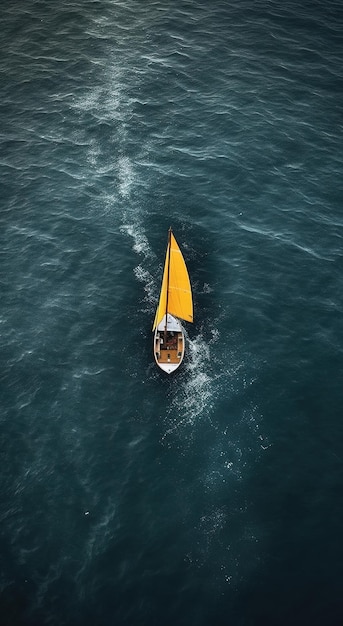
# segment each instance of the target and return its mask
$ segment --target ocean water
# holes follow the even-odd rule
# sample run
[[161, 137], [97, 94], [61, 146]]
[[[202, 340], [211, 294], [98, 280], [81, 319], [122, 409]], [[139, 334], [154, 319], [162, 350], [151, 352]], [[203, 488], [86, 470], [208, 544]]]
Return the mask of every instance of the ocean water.
[[[1, 533], [0, 622], [2, 626], [337, 626], [343, 623], [342, 465], [343, 237], [342, 197], [343, 95], [342, 4], [337, 0], [229, 0], [59, 0], [19, 0], [2, 8], [1, 51], [0, 149], [1, 365]], [[168, 229], [170, 224], [185, 255], [194, 292], [195, 323], [187, 326], [187, 356], [179, 371], [169, 378], [158, 371], [153, 359], [151, 326], [158, 296]]]

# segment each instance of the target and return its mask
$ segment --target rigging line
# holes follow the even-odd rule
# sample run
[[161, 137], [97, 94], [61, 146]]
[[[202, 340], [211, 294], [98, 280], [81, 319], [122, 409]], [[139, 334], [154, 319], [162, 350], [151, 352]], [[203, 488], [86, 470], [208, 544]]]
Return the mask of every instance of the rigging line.
[[169, 281], [170, 265], [171, 243], [171, 227], [169, 228], [168, 237], [168, 255], [167, 276], [167, 280], [166, 307], [166, 312], [165, 314], [166, 316], [164, 334], [164, 340], [166, 344], [167, 334], [167, 320], [168, 310], [169, 288]]

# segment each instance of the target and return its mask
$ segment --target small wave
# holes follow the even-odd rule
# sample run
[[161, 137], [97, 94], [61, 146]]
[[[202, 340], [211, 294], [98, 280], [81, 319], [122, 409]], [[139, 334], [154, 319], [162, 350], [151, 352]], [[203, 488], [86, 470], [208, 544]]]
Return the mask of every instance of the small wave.
[[96, 376], [100, 374], [105, 371], [106, 371], [106, 368], [95, 369], [84, 367], [80, 369], [79, 369], [73, 373], [73, 378], [79, 379], [83, 379], [86, 376]]
[[[109, 501], [103, 515], [97, 521], [92, 528], [92, 532], [89, 538], [86, 550], [89, 562], [91, 562], [95, 556], [97, 556], [105, 550], [109, 539], [113, 534], [115, 525], [114, 521], [117, 514], [117, 507], [115, 501]], [[92, 516], [92, 512], [91, 508], [84, 513]]]
[[282, 245], [288, 245], [286, 246], [294, 247], [311, 256], [317, 259], [326, 260], [331, 260], [330, 256], [321, 254], [312, 247], [299, 243], [293, 238], [289, 235], [280, 232], [276, 232], [271, 229], [267, 229], [259, 227], [249, 224], [245, 224], [241, 221], [240, 226], [241, 229], [261, 236], [276, 241], [276, 240], [280, 241]]

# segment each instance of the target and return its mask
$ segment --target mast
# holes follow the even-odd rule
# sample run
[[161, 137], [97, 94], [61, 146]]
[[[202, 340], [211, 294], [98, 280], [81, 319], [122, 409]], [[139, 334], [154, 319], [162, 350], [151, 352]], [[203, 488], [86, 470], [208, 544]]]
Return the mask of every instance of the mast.
[[170, 264], [171, 242], [171, 228], [170, 226], [168, 233], [168, 253], [167, 274], [167, 279], [166, 306], [165, 318], [164, 339], [164, 344], [166, 347], [167, 337], [167, 318], [168, 310], [169, 288], [169, 280]]

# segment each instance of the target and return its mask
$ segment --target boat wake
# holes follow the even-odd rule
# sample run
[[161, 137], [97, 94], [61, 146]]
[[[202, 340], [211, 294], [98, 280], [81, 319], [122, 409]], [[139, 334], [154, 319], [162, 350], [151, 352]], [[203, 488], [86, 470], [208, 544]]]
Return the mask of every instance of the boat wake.
[[[258, 365], [244, 350], [239, 337], [232, 336], [232, 348], [221, 350], [220, 330], [214, 325], [207, 340], [208, 332], [202, 331], [194, 338], [187, 337], [188, 351], [188, 359], [184, 363], [182, 375], [178, 378], [177, 393], [173, 384], [169, 390], [169, 401], [165, 421], [166, 428], [162, 438], [165, 443], [177, 436], [192, 440], [195, 434], [194, 426], [205, 420], [218, 433], [219, 448], [215, 454], [216, 461], [221, 458], [220, 480], [229, 473], [240, 479], [245, 461], [243, 450], [245, 445], [256, 454], [270, 446], [261, 429], [261, 418], [257, 407], [251, 400], [248, 391], [256, 380]], [[210, 470], [207, 478], [209, 485], [218, 474], [217, 470]]]
[[188, 357], [183, 364], [184, 371], [182, 377], [178, 378], [177, 394], [175, 394], [174, 385], [169, 392], [170, 401], [165, 421], [167, 428], [161, 440], [167, 441], [170, 435], [174, 435], [185, 428], [193, 427], [198, 420], [205, 418], [210, 420], [218, 390], [217, 381], [218, 377], [213, 370], [212, 355], [212, 347], [216, 339], [214, 333], [212, 341], [207, 342], [201, 331], [196, 337], [191, 339], [187, 334]]
[[215, 377], [211, 374], [210, 365], [210, 347], [204, 339], [201, 333], [193, 339], [187, 337], [188, 357], [184, 365], [185, 372], [178, 390], [177, 398], [174, 394], [172, 389], [169, 394], [173, 396], [167, 416], [167, 422], [173, 419], [173, 424], [168, 428], [163, 437], [163, 439], [185, 425], [193, 426], [197, 419], [206, 415], [209, 416], [214, 398], [215, 386]]
[[149, 314], [152, 318], [153, 312], [153, 306], [157, 299], [157, 284], [156, 279], [146, 267], [151, 265], [156, 266], [156, 258], [150, 246], [142, 224], [141, 217], [138, 212], [126, 212], [123, 217], [123, 223], [120, 228], [121, 232], [128, 236], [132, 241], [132, 247], [135, 253], [141, 258], [141, 262], [132, 269], [136, 278], [143, 286], [145, 295], [141, 301], [141, 307], [137, 310]]
[[[146, 186], [146, 179], [141, 176], [137, 165], [142, 153], [147, 149], [143, 142], [138, 148], [136, 140], [129, 132], [134, 103], [130, 95], [130, 72], [127, 65], [127, 58], [122, 64], [113, 58], [106, 66], [100, 68], [103, 78], [101, 86], [95, 86], [89, 93], [73, 98], [70, 104], [72, 108], [77, 110], [81, 118], [91, 116], [94, 122], [95, 134], [89, 139], [81, 128], [78, 131], [78, 143], [83, 146], [88, 170], [88, 175], [99, 188], [99, 194], [92, 207], [98, 211], [100, 206], [107, 228], [109, 224], [132, 242], [132, 250], [141, 259], [133, 271], [136, 278], [143, 286], [145, 294], [142, 300], [144, 306], [139, 310], [152, 314], [157, 297], [158, 282], [151, 274], [148, 267], [157, 265], [156, 258], [150, 246], [145, 230], [146, 212], [142, 206], [142, 194], [137, 192]], [[103, 127], [111, 128], [108, 144], [113, 148], [110, 153], [103, 141]]]
[[[256, 403], [252, 401], [250, 391], [255, 382], [259, 365], [244, 348], [240, 334], [231, 336], [231, 349], [221, 349], [220, 319], [217, 326], [212, 327], [211, 340], [205, 340], [208, 334], [205, 330], [194, 338], [188, 340], [189, 358], [176, 391], [174, 385], [169, 392], [170, 405], [164, 422], [166, 427], [162, 439], [162, 444], [171, 447], [176, 445], [196, 450], [199, 441], [208, 438], [206, 456], [199, 465], [197, 474], [191, 485], [192, 497], [201, 499], [202, 503], [194, 530], [195, 537], [185, 558], [194, 566], [200, 568], [210, 564], [215, 583], [223, 589], [227, 586], [234, 587], [258, 565], [260, 557], [260, 538], [257, 525], [253, 525], [250, 504], [246, 499], [246, 480], [255, 464], [269, 444], [263, 433], [263, 419]], [[229, 500], [230, 505], [223, 506]]]

